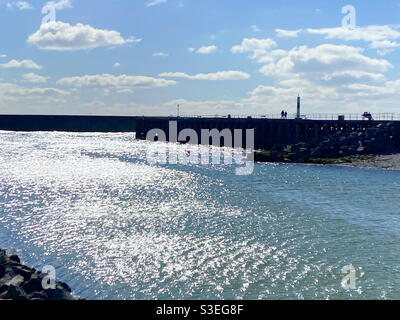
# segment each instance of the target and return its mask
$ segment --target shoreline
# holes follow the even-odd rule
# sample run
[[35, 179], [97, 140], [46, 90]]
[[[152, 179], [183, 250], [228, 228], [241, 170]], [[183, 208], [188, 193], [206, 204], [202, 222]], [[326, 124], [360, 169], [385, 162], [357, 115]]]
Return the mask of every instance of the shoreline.
[[268, 150], [257, 150], [254, 155], [254, 160], [260, 162], [283, 163], [293, 163], [348, 166], [367, 168], [387, 169], [394, 170], [400, 170], [400, 132], [393, 122], [383, 124], [381, 123], [373, 127], [360, 131], [339, 131], [325, 136], [321, 139], [315, 139], [308, 142], [298, 142], [290, 144], [277, 144], [273, 146]]
[[394, 171], [400, 170], [400, 153], [394, 153], [396, 154], [380, 155], [371, 155], [368, 159], [362, 160], [357, 160], [353, 162], [349, 163], [339, 163], [335, 165], [348, 167], [369, 168], [373, 169], [392, 170], [396, 170]]
[[70, 287], [65, 283], [56, 280], [53, 288], [44, 289], [43, 283], [50, 283], [48, 274], [36, 270], [22, 264], [20, 259], [17, 254], [7, 255], [6, 249], [0, 249], [0, 301], [3, 300], [81, 300], [81, 298], [74, 296]]
[[400, 171], [400, 151], [399, 153], [379, 155], [368, 155], [347, 157], [337, 158], [328, 158], [310, 159], [310, 161], [303, 162], [289, 161], [255, 161], [261, 163], [267, 163], [294, 164], [313, 165], [326, 166], [324, 165], [343, 167], [365, 168], [374, 169]]

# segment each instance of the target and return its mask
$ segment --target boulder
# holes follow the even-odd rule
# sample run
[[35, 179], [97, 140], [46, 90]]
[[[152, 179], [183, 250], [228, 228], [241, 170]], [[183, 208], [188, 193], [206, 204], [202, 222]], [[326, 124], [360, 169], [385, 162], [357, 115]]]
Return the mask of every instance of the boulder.
[[283, 151], [286, 153], [291, 153], [293, 149], [292, 145], [289, 145], [285, 147]]
[[8, 286], [4, 284], [0, 285], [0, 295], [7, 291], [9, 287], [10, 286]]
[[268, 162], [273, 161], [272, 158], [272, 152], [270, 151], [262, 151], [258, 152], [255, 152], [254, 156], [254, 160], [257, 162]]
[[342, 156], [349, 155], [350, 151], [349, 153], [349, 147], [345, 145], [341, 147], [339, 152], [340, 156]]
[[283, 161], [289, 163], [294, 162], [296, 158], [296, 153], [289, 153], [285, 155]]
[[8, 261], [8, 256], [7, 258], [6, 251], [2, 249], [0, 251], [0, 264], [2, 265], [7, 263]]
[[49, 300], [75, 300], [74, 296], [67, 291], [61, 286], [58, 284], [57, 283], [56, 289], [50, 289], [44, 290], [44, 292], [47, 296]]
[[15, 265], [17, 266], [12, 266], [12, 271], [13, 269], [14, 274], [23, 276], [25, 281], [30, 279], [32, 274], [36, 273], [35, 272], [35, 269], [32, 269], [22, 265]]
[[45, 292], [35, 292], [33, 293], [28, 295], [29, 300], [48, 300], [48, 297]]
[[6, 283], [7, 286], [11, 286], [20, 287], [24, 282], [25, 281], [23, 276], [19, 275], [17, 275], [7, 282]]
[[356, 148], [358, 149], [356, 150], [358, 154], [365, 154], [366, 152], [366, 148], [364, 147], [358, 147], [360, 148]]
[[319, 158], [323, 156], [323, 153], [321, 148], [319, 147], [315, 148], [313, 151], [312, 149], [311, 156], [313, 158]]
[[4, 277], [4, 276], [6, 273], [6, 269], [4, 265], [0, 265], [0, 278]]
[[12, 285], [10, 286], [8, 286], [7, 290], [0, 295], [0, 299], [7, 300], [28, 300], [28, 296], [23, 292], [23, 290], [16, 286]]
[[11, 262], [18, 263], [18, 264], [21, 263], [20, 258], [19, 259], [18, 255], [14, 255], [16, 254], [9, 256], [9, 259]]
[[307, 143], [301, 142], [295, 145], [300, 149], [303, 148], [309, 148], [309, 144]]
[[33, 275], [32, 278], [30, 280], [23, 284], [22, 288], [27, 294], [31, 294], [35, 292], [39, 292], [43, 291], [42, 281], [36, 274], [35, 278]]
[[71, 293], [72, 293], [72, 290], [69, 286], [69, 285], [63, 282], [58, 282], [59, 285], [68, 292]]

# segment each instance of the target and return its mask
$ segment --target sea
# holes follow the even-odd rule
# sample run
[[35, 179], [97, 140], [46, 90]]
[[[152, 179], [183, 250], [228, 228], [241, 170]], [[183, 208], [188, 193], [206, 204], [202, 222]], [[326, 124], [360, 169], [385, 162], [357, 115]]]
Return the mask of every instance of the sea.
[[[134, 300], [161, 299], [263, 299], [275, 300], [330, 299], [400, 299], [400, 172], [374, 169], [292, 164], [255, 164], [253, 174], [236, 175], [237, 164], [151, 163], [148, 158], [149, 151], [164, 147], [162, 142], [154, 143], [136, 140], [133, 133], [116, 133], [5, 132], [0, 131], [0, 246], [20, 255], [24, 263], [37, 269], [54, 268], [57, 280], [68, 283], [76, 295], [89, 299]], [[188, 154], [188, 145], [174, 145], [175, 151], [180, 155]]]

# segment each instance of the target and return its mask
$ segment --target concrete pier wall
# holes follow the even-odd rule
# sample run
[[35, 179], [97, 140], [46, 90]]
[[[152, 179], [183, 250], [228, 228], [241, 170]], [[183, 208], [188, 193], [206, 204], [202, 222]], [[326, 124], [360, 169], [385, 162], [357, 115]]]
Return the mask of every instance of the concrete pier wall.
[[[184, 129], [194, 129], [201, 138], [201, 129], [216, 129], [220, 131], [224, 129], [234, 130], [239, 129], [243, 130], [242, 135], [243, 143], [246, 143], [245, 136], [246, 129], [255, 129], [255, 149], [266, 149], [278, 144], [302, 142], [308, 142], [339, 131], [353, 132], [358, 131], [363, 131], [380, 123], [389, 121], [355, 121], [307, 120], [236, 118], [232, 119], [224, 118], [191, 118], [157, 117], [123, 117], [101, 116], [77, 116], [35, 115], [0, 115], [0, 130], [19, 131], [59, 131], [82, 132], [136, 132], [138, 139], [145, 139], [148, 132], [153, 129], [162, 129], [169, 137], [169, 121], [176, 121], [178, 125], [178, 133]], [[400, 121], [395, 123], [400, 133]]]

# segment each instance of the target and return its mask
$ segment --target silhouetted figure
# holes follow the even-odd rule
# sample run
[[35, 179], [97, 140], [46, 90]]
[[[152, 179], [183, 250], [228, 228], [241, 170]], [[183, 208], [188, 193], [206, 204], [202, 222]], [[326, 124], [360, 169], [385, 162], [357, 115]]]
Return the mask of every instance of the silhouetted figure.
[[364, 119], [373, 120], [372, 114], [369, 112], [364, 112], [364, 114], [362, 116]]
[[281, 119], [283, 119], [285, 115], [285, 111], [283, 110], [282, 109], [281, 115]]
[[287, 119], [288, 115], [287, 111], [286, 113], [285, 111], [284, 118]]

